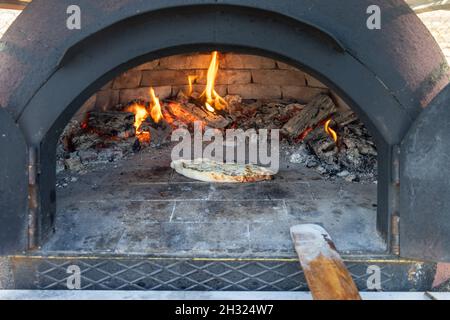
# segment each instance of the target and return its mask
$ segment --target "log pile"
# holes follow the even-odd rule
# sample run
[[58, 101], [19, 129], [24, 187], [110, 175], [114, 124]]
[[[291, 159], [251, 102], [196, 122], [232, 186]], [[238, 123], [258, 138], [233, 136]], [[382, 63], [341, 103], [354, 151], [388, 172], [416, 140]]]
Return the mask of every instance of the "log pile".
[[110, 111], [106, 112], [95, 111], [88, 113], [87, 125], [90, 130], [98, 133], [102, 135], [114, 137], [125, 138], [135, 135], [135, 130], [134, 125], [135, 117], [133, 113], [129, 112], [122, 112]]
[[[212, 127], [224, 131], [228, 129], [280, 129], [283, 145], [287, 146], [286, 153], [291, 163], [301, 163], [318, 171], [328, 177], [342, 177], [352, 182], [365, 177], [376, 178], [376, 147], [370, 135], [354, 113], [349, 110], [338, 110], [331, 97], [321, 93], [305, 105], [294, 101], [274, 100], [270, 101], [256, 100], [243, 100], [238, 96], [226, 96], [227, 110], [211, 112], [202, 107], [196, 100], [181, 93], [175, 99], [161, 101], [161, 112], [164, 118], [156, 123], [149, 115], [141, 124], [139, 128], [134, 128], [135, 116], [128, 107], [135, 103], [148, 107], [150, 103], [143, 101], [132, 101], [127, 105], [119, 105], [110, 111], [91, 111], [82, 123], [72, 121], [66, 128], [61, 137], [58, 147], [58, 164], [59, 171], [66, 169], [77, 171], [92, 163], [115, 161], [146, 148], [160, 148], [169, 144], [172, 131], [180, 127], [192, 129], [194, 121], [201, 121], [204, 127]], [[339, 139], [335, 142], [324, 129], [325, 121], [336, 133]], [[138, 135], [143, 132], [148, 134], [149, 142], [143, 141]]]
[[326, 120], [331, 118], [336, 110], [336, 106], [329, 96], [324, 94], [322, 94], [317, 96], [301, 110], [294, 115], [289, 121], [284, 124], [281, 130], [281, 133], [290, 139], [303, 139], [307, 132], [317, 127]]
[[377, 170], [377, 153], [376, 146], [371, 136], [363, 124], [352, 111], [337, 114], [331, 121], [331, 125], [337, 133], [339, 138], [336, 144], [324, 130], [322, 126], [317, 127], [306, 135], [303, 140], [303, 147], [294, 150], [290, 156], [291, 162], [304, 164], [309, 167], [317, 169], [320, 173], [332, 178], [336, 177], [341, 177], [348, 181], [360, 181], [358, 180], [372, 181], [376, 180]]
[[231, 123], [230, 118], [225, 115], [214, 113], [208, 111], [203, 107], [199, 105], [189, 102], [183, 103], [179, 103], [171, 102], [173, 103], [164, 104], [163, 109], [170, 113], [174, 118], [178, 117], [185, 121], [194, 120], [203, 122], [207, 126], [212, 128], [223, 129], [227, 127]]
[[145, 121], [143, 122], [139, 128], [139, 131], [144, 132], [148, 132], [152, 146], [159, 148], [165, 144], [169, 143], [172, 130], [171, 126], [163, 119], [160, 122], [156, 123], [151, 117], [147, 117]]

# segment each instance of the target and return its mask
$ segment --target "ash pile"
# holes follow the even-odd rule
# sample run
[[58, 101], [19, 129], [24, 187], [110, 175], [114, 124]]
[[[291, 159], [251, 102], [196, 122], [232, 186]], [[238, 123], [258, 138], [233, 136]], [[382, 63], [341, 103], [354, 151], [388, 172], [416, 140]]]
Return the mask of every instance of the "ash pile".
[[135, 116], [132, 112], [111, 111], [105, 112], [95, 111], [88, 114], [85, 121], [71, 120], [61, 136], [57, 148], [57, 173], [67, 170], [74, 172], [82, 172], [88, 169], [92, 165], [115, 162], [124, 158], [129, 155], [140, 151], [143, 146], [136, 135], [135, 129], [133, 125], [135, 120]]
[[101, 163], [113, 163], [146, 149], [159, 148], [169, 145], [172, 130], [182, 127], [192, 130], [194, 121], [201, 121], [205, 127], [210, 127], [224, 131], [228, 129], [280, 129], [281, 137], [281, 157], [290, 163], [299, 164], [315, 169], [327, 179], [343, 179], [356, 182], [363, 181], [376, 182], [377, 150], [372, 138], [363, 124], [351, 110], [339, 110], [331, 97], [321, 93], [306, 105], [292, 101], [243, 100], [238, 96], [229, 95], [224, 98], [228, 108], [214, 112], [207, 110], [190, 97], [180, 93], [175, 98], [158, 102], [158, 115], [148, 111], [150, 105], [155, 102], [133, 101], [126, 105], [118, 105], [111, 111], [90, 111], [83, 121], [72, 120], [67, 126], [60, 138], [57, 150], [57, 172], [74, 172], [83, 173], [91, 167]]

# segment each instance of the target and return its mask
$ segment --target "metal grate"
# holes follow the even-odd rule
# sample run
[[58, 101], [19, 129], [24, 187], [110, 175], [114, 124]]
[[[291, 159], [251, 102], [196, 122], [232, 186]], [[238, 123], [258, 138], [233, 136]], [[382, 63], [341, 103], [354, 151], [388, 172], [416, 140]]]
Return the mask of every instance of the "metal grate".
[[[305, 291], [309, 289], [298, 261], [289, 259], [267, 260], [227, 260], [221, 259], [213, 260], [197, 259], [109, 257], [73, 258], [20, 257], [12, 259], [14, 266], [15, 289], [44, 289], [63, 290], [67, 289], [67, 279], [71, 274], [67, 273], [68, 266], [77, 265], [81, 272], [81, 289], [90, 290], [162, 290], [193, 291]], [[401, 263], [394, 261], [375, 262], [369, 261], [347, 261], [346, 264], [356, 284], [361, 291], [367, 291], [367, 280], [370, 275], [367, 271], [368, 266], [376, 264], [380, 268], [381, 274], [381, 286], [384, 291], [429, 290], [433, 280], [435, 264], [427, 264], [407, 261]]]
[[81, 289], [126, 290], [195, 290], [266, 291], [299, 291], [308, 289], [303, 274], [297, 263], [285, 262], [239, 262], [180, 260], [127, 261], [107, 260], [99, 261], [85, 260], [79, 261], [46, 261], [39, 266], [37, 276], [39, 289], [66, 289], [67, 267], [74, 264], [81, 268]]

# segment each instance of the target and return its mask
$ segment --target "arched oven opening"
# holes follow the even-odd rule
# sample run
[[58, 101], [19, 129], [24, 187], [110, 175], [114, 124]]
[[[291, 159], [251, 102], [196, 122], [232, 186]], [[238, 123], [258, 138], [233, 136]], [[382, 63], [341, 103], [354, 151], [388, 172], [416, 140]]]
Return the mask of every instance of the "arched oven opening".
[[65, 128], [58, 142], [56, 156], [56, 212], [55, 233], [43, 247], [46, 252], [80, 251], [111, 252], [123, 254], [162, 254], [174, 256], [190, 256], [247, 258], [294, 257], [289, 231], [290, 226], [301, 223], [318, 223], [331, 231], [341, 252], [380, 254], [387, 250], [386, 243], [377, 231], [377, 149], [374, 139], [356, 113], [335, 93], [317, 79], [301, 70], [283, 62], [257, 55], [214, 51], [173, 55], [150, 61], [133, 68], [110, 81], [86, 101]]

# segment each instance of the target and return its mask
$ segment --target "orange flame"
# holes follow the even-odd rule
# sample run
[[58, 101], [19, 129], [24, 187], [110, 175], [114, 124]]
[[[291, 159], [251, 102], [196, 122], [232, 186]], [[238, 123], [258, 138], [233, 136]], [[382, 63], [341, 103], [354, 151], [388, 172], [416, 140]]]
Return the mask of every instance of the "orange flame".
[[210, 63], [207, 74], [207, 82], [206, 87], [204, 91], [199, 98], [205, 99], [205, 106], [208, 111], [213, 112], [216, 110], [221, 110], [227, 108], [227, 103], [215, 90], [215, 83], [219, 67], [218, 52], [214, 51], [212, 54]]
[[211, 112], [215, 112], [215, 110], [207, 101], [205, 104], [207, 110]]
[[335, 141], [333, 142], [337, 142], [338, 138], [336, 131], [335, 131], [329, 126], [331, 122], [331, 119], [330, 119], [325, 122], [324, 127], [325, 132]]
[[141, 131], [140, 128], [141, 125], [145, 120], [148, 116], [148, 114], [147, 110], [145, 106], [139, 103], [134, 103], [134, 104], [128, 107], [126, 111], [134, 113], [135, 117], [134, 126], [136, 130], [136, 135], [138, 138], [140, 142], [150, 142], [150, 133]]
[[159, 123], [163, 117], [161, 110], [161, 107], [160, 102], [158, 97], [156, 97], [155, 93], [153, 88], [150, 88], [150, 92], [151, 102], [152, 102], [150, 114], [155, 123]]
[[150, 96], [151, 100], [150, 109], [150, 114], [145, 105], [136, 102], [127, 108], [127, 111], [134, 113], [135, 117], [134, 126], [136, 130], [136, 135], [141, 142], [150, 142], [150, 133], [140, 130], [142, 124], [150, 115], [156, 124], [164, 118], [161, 111], [161, 107], [159, 99], [156, 95], [153, 88], [150, 88]]
[[135, 103], [133, 104], [127, 108], [127, 111], [135, 114], [135, 120], [134, 125], [137, 134], [140, 134], [141, 132], [139, 129], [143, 121], [148, 117], [148, 113], [145, 106], [139, 103]]
[[[144, 104], [136, 103], [127, 108], [127, 111], [135, 114], [135, 119], [134, 126], [136, 130], [136, 134], [141, 141], [149, 141], [150, 137], [150, 133], [141, 131], [140, 128], [143, 122], [150, 116], [155, 123], [159, 123], [163, 118], [171, 124], [175, 121], [166, 109], [163, 114], [159, 98], [157, 97], [153, 88], [150, 88], [150, 113]], [[207, 81], [205, 89], [199, 98], [204, 104], [207, 111], [213, 113], [217, 110], [225, 109], [228, 105], [226, 101], [215, 91], [215, 83], [219, 67], [218, 52], [214, 51], [211, 56], [211, 60], [207, 74]], [[189, 119], [190, 117], [186, 115], [175, 104], [170, 104], [168, 107], [174, 116], [182, 116], [186, 120], [198, 120]], [[198, 76], [190, 75], [189, 74], [188, 79], [189, 88], [188, 95], [191, 96], [193, 92], [193, 83]]]
[[198, 77], [194, 75], [189, 75], [188, 78], [189, 89], [188, 92], [188, 96], [191, 96], [193, 92], [193, 83]]

